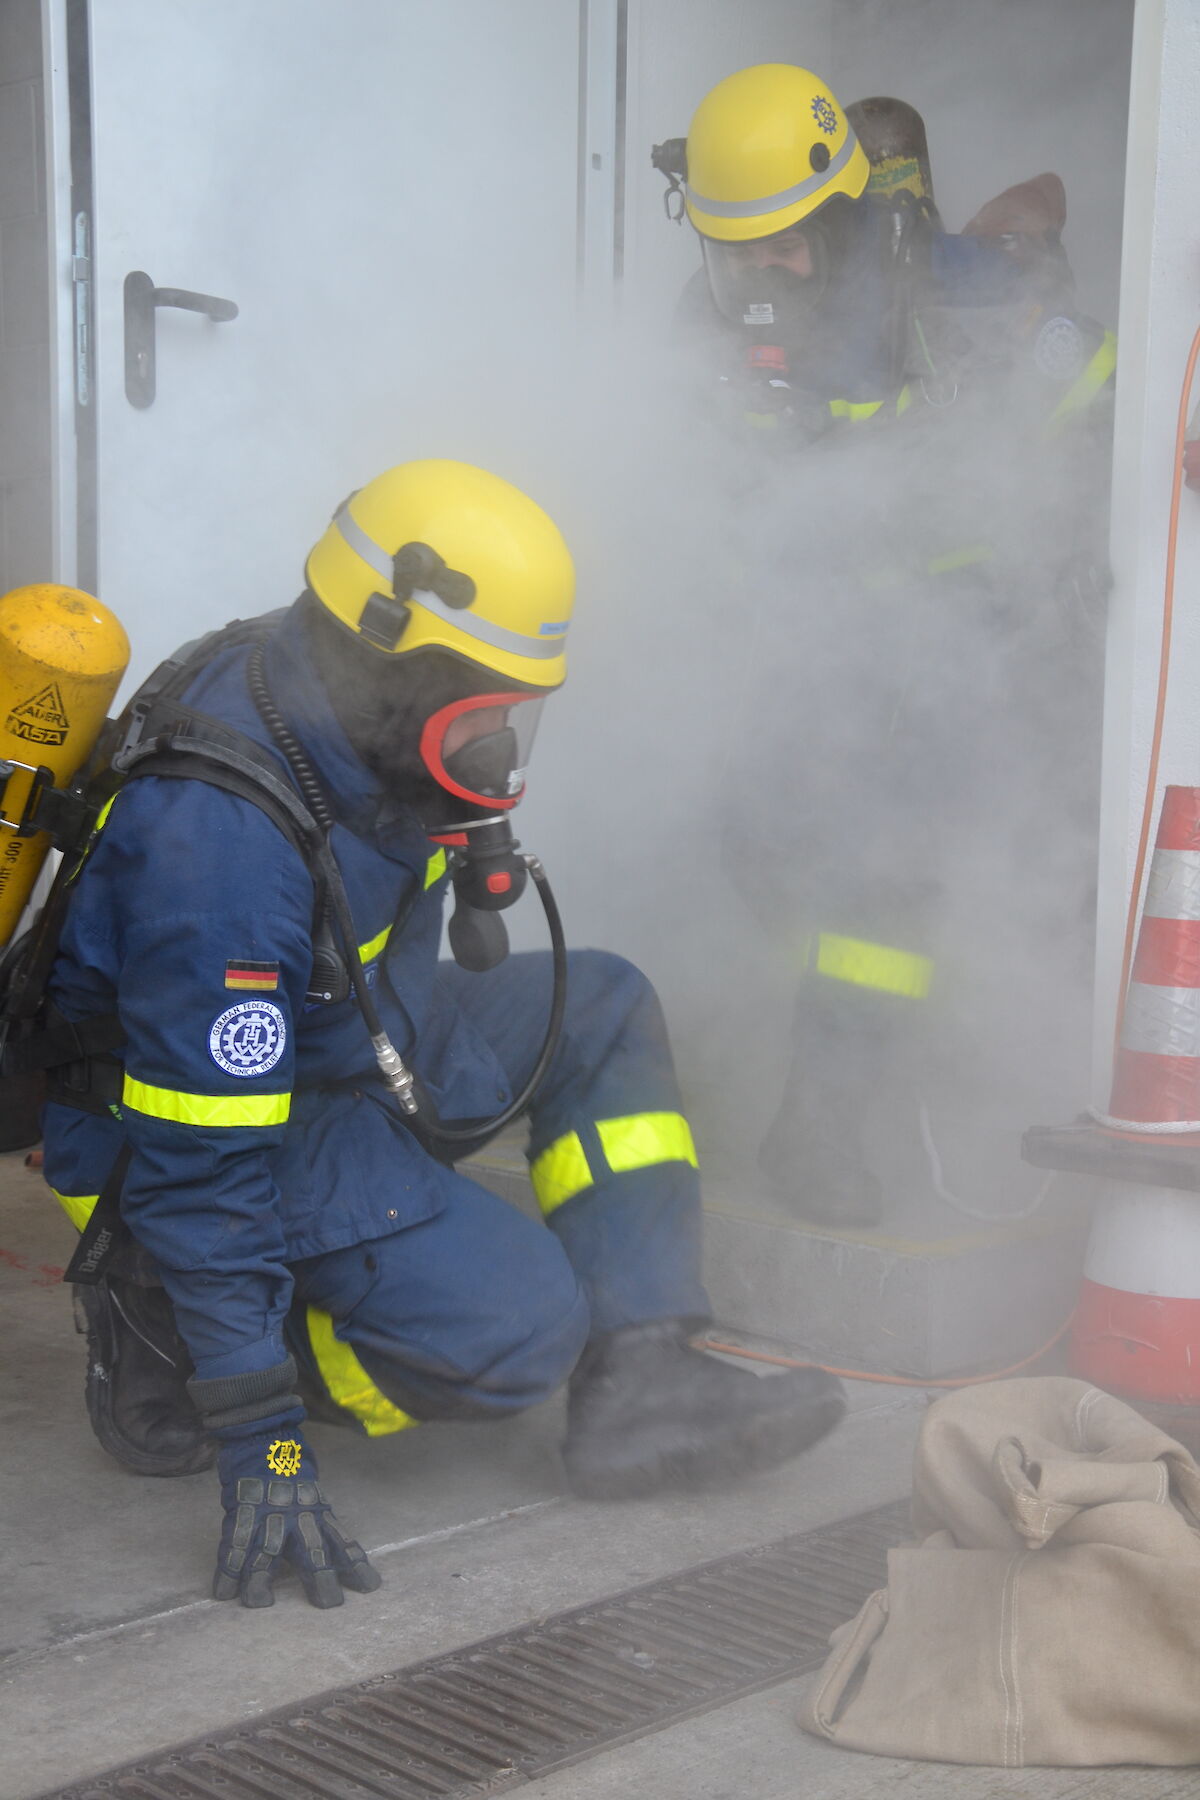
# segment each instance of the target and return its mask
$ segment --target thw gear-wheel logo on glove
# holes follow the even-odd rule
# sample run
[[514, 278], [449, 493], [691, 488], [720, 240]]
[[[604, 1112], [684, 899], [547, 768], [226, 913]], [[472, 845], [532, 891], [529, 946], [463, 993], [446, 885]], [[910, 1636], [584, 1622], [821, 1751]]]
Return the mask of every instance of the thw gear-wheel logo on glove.
[[266, 1461], [269, 1469], [275, 1474], [281, 1477], [290, 1477], [298, 1473], [301, 1467], [302, 1451], [300, 1444], [294, 1440], [276, 1440], [271, 1443], [266, 1454]]
[[239, 1078], [255, 1077], [265, 1074], [277, 1064], [283, 1055], [287, 1039], [285, 1018], [279, 1008], [268, 1001], [254, 1000], [240, 1002], [220, 1014], [212, 1024], [208, 1038], [209, 1051], [215, 1063], [228, 1075]]

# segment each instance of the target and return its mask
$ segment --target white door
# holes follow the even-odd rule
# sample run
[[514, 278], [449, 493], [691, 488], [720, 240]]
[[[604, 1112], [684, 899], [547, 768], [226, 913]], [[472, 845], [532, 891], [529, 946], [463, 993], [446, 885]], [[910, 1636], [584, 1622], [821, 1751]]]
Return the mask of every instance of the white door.
[[[391, 462], [431, 454], [481, 461], [538, 492], [537, 453], [520, 442], [521, 399], [550, 337], [570, 330], [577, 287], [581, 65], [579, 7], [559, 0], [47, 0], [57, 233], [60, 574], [94, 587], [129, 629], [136, 676], [198, 630], [288, 602], [301, 589], [303, 556], [345, 494]], [[89, 567], [89, 440], [94, 431], [96, 552]], [[76, 327], [85, 322], [89, 281], [91, 345], [81, 369]], [[207, 317], [190, 294], [222, 301]], [[76, 510], [83, 509], [82, 556], [77, 558]]]

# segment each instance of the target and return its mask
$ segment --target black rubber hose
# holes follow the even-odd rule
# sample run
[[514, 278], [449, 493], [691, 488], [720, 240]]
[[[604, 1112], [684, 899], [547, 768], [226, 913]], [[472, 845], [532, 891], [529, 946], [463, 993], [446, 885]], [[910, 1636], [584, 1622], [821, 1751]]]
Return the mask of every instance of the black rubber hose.
[[471, 1126], [450, 1128], [424, 1118], [423, 1130], [430, 1139], [448, 1147], [461, 1147], [464, 1155], [468, 1146], [478, 1149], [523, 1113], [532, 1101], [558, 1047], [565, 1013], [567, 978], [565, 938], [559, 911], [543, 867], [532, 857], [527, 864], [543, 907], [550, 933], [553, 964], [553, 995], [546, 1036], [530, 1077], [517, 1097], [500, 1113], [491, 1119]]
[[[326, 796], [301, 746], [274, 703], [266, 683], [262, 643], [254, 646], [247, 663], [247, 677], [253, 702], [293, 772], [305, 803], [327, 836], [322, 858], [326, 866], [327, 899], [343, 944], [349, 978], [371, 1038], [385, 1035], [359, 956], [347, 896], [327, 838], [334, 821]], [[411, 1121], [424, 1138], [446, 1147], [457, 1147], [465, 1156], [468, 1147], [479, 1149], [528, 1108], [558, 1047], [566, 1006], [566, 946], [561, 917], [543, 866], [532, 857], [526, 863], [541, 900], [551, 938], [553, 994], [546, 1036], [531, 1075], [516, 1098], [494, 1118], [461, 1127], [445, 1127], [422, 1107], [419, 1118]]]

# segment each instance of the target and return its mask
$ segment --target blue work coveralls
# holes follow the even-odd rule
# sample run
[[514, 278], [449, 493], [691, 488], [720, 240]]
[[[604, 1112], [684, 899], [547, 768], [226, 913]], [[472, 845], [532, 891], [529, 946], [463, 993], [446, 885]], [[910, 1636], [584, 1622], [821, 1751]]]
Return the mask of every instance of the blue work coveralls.
[[[530, 1218], [426, 1152], [383, 1087], [357, 1001], [309, 1002], [315, 886], [301, 855], [256, 804], [198, 780], [145, 776], [119, 791], [76, 884], [51, 981], [52, 1001], [71, 1020], [117, 1011], [125, 1034], [121, 1103], [105, 1116], [51, 1100], [45, 1115], [45, 1176], [76, 1225], [85, 1223], [125, 1138], [132, 1147], [121, 1210], [136, 1240], [155, 1260], [200, 1379], [272, 1371], [294, 1350], [326, 1400], [376, 1434], [428, 1417], [501, 1415], [541, 1400], [568, 1375], [588, 1336], [669, 1316], [705, 1320], [709, 1306], [699, 1279], [699, 1202], [695, 1152], [680, 1105], [662, 1013], [646, 978], [621, 958], [589, 950], [570, 954], [565, 1030], [531, 1110], [531, 1179], [545, 1222]], [[501, 1110], [529, 1075], [543, 1040], [553, 988], [548, 954], [517, 955], [483, 976], [438, 961], [447, 863], [412, 813], [389, 800], [346, 740], [307, 652], [302, 616], [293, 608], [273, 630], [265, 650], [268, 687], [322, 782], [337, 820], [330, 839], [346, 888], [362, 958], [383, 1025], [448, 1122], [485, 1118]], [[243, 647], [221, 651], [190, 686], [185, 703], [236, 728], [279, 757], [250, 697]]]

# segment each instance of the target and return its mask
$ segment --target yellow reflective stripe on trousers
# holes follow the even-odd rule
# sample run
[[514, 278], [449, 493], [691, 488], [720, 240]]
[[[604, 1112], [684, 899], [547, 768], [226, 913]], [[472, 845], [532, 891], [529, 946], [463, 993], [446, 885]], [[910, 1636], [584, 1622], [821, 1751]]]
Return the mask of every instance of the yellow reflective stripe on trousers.
[[1117, 352], [1117, 337], [1112, 331], [1106, 331], [1102, 342], [1084, 369], [1067, 390], [1051, 414], [1046, 426], [1047, 433], [1053, 435], [1069, 418], [1085, 409], [1111, 378], [1116, 368]]
[[542, 1213], [547, 1215], [572, 1198], [592, 1185], [592, 1173], [577, 1133], [571, 1132], [556, 1140], [532, 1162], [530, 1170], [531, 1181]]
[[333, 1319], [326, 1313], [310, 1305], [307, 1310], [306, 1319], [309, 1341], [319, 1371], [332, 1399], [360, 1421], [369, 1436], [386, 1435], [416, 1425], [417, 1421], [397, 1407], [379, 1390], [362, 1366], [352, 1348], [335, 1335]]
[[65, 1195], [56, 1190], [50, 1189], [54, 1196], [75, 1228], [81, 1232], [87, 1224], [98, 1201], [99, 1195], [77, 1196]]
[[125, 1073], [121, 1104], [145, 1115], [177, 1123], [204, 1128], [270, 1127], [285, 1123], [290, 1113], [290, 1093], [242, 1094], [231, 1096], [213, 1096], [176, 1091], [144, 1084]]
[[678, 1113], [661, 1112], [640, 1114], [597, 1122], [597, 1132], [610, 1169], [616, 1174], [669, 1161], [684, 1161], [697, 1168], [698, 1161], [690, 1128], [686, 1120]]
[[807, 960], [809, 968], [830, 979], [914, 999], [928, 997], [935, 965], [928, 957], [889, 946], [823, 932], [817, 935], [814, 960], [811, 945]]
[[424, 881], [424, 887], [427, 891], [446, 873], [447, 865], [447, 860], [444, 848], [439, 848], [428, 860]]
[[[658, 1112], [631, 1115], [596, 1121], [596, 1130], [609, 1168], [604, 1172], [622, 1173], [663, 1163], [681, 1161], [698, 1166], [692, 1134], [686, 1120], [676, 1112]], [[532, 1186], [544, 1216], [592, 1186], [595, 1178], [578, 1134], [573, 1131], [556, 1140], [531, 1163]]]

